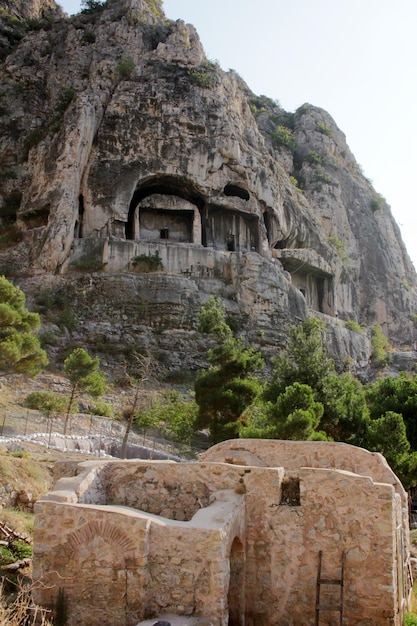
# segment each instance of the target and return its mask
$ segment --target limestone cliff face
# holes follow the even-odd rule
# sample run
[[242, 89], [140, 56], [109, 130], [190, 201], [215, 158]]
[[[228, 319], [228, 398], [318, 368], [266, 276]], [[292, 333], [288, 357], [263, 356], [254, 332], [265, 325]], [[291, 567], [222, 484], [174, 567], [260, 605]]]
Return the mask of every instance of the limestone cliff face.
[[[36, 26], [27, 22], [19, 40], [6, 39], [0, 96], [2, 217], [9, 244], [1, 243], [0, 260], [3, 269], [36, 291], [35, 285], [46, 284], [71, 291], [74, 304], [90, 293], [99, 300], [105, 285], [131, 285], [125, 292], [122, 308], [137, 297], [160, 316], [165, 294], [168, 310], [172, 312], [172, 294], [180, 290], [174, 318], [168, 311], [162, 325], [186, 333], [193, 329], [201, 302], [211, 293], [221, 296], [253, 341], [260, 333], [271, 352], [283, 343], [290, 325], [312, 313], [326, 319], [336, 358], [351, 356], [363, 366], [369, 357], [369, 338], [347, 330], [342, 321], [353, 319], [368, 327], [378, 323], [393, 342], [410, 343], [411, 322], [408, 315], [415, 310], [417, 278], [387, 204], [360, 171], [343, 135], [327, 112], [307, 104], [290, 115], [266, 97], [256, 97], [235, 72], [226, 72], [207, 60], [195, 29], [181, 21], [169, 22], [156, 0], [108, 0], [107, 4], [70, 18], [59, 17], [51, 0], [20, 1], [19, 20], [38, 14]], [[139, 260], [158, 261], [159, 274], [139, 275]], [[149, 335], [156, 317], [143, 324], [140, 332]], [[4, 1], [6, 26], [10, 28], [11, 8]], [[109, 293], [101, 310], [112, 309]], [[88, 287], [79, 273], [89, 271]]]

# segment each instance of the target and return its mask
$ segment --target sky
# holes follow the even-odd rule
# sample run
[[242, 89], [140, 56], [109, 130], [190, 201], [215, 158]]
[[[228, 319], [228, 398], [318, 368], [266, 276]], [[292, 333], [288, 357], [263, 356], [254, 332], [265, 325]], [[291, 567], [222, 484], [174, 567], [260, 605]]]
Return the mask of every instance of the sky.
[[[268, 96], [277, 101], [288, 111], [293, 111], [306, 102], [325, 109], [344, 133], [348, 144], [366, 177], [372, 181], [376, 191], [385, 197], [401, 230], [403, 241], [417, 270], [417, 193], [411, 185], [417, 176], [417, 19], [417, 0], [272, 0], [164, 0], [163, 7], [167, 18], [180, 19], [195, 26], [209, 59], [218, 61], [224, 70], [235, 69], [255, 94]], [[56, 0], [69, 15], [80, 11], [80, 0]]]

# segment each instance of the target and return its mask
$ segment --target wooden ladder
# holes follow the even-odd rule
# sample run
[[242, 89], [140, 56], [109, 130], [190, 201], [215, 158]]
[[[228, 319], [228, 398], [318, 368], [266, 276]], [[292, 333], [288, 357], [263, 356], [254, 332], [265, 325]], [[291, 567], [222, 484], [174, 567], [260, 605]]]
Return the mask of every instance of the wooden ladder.
[[[340, 576], [339, 578], [327, 578], [322, 575], [322, 552], [320, 549], [318, 557], [317, 584], [316, 582], [316, 605], [315, 609], [316, 613], [315, 622], [315, 626], [319, 626], [320, 616], [320, 611], [334, 611], [339, 613], [339, 626], [342, 626], [343, 618], [344, 583], [346, 552], [342, 551], [342, 560]], [[331, 604], [321, 604], [321, 591], [323, 585], [332, 585], [340, 587], [339, 601]]]

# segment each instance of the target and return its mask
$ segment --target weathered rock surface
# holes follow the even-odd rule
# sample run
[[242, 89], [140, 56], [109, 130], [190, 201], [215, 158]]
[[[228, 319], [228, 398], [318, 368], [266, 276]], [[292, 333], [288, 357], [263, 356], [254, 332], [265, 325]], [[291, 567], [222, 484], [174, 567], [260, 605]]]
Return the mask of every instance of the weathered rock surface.
[[[161, 346], [172, 369], [198, 365], [198, 342], [193, 334], [200, 305], [211, 294], [221, 296], [249, 339], [272, 352], [284, 344], [290, 325], [312, 313], [326, 319], [331, 352], [340, 361], [350, 356], [357, 370], [365, 370], [370, 356], [369, 332], [357, 334], [344, 328], [345, 320], [354, 320], [366, 327], [379, 324], [394, 345], [411, 343], [412, 324], [408, 316], [416, 309], [417, 278], [388, 205], [362, 174], [340, 130], [327, 112], [306, 104], [290, 115], [266, 97], [257, 98], [234, 71], [225, 72], [207, 60], [195, 29], [181, 21], [167, 21], [156, 0], [114, 0], [70, 18], [62, 18], [52, 0], [22, 0], [12, 6], [3, 0], [4, 37], [0, 110], [1, 214], [6, 235], [0, 247], [0, 270], [15, 278], [32, 297], [45, 288], [69, 293], [79, 324], [64, 339], [96, 341], [104, 335], [122, 346], [137, 343]], [[134, 259], [159, 259], [159, 273], [139, 274]], [[9, 35], [11, 15], [19, 21], [19, 38]], [[25, 20], [38, 17], [36, 27]]]

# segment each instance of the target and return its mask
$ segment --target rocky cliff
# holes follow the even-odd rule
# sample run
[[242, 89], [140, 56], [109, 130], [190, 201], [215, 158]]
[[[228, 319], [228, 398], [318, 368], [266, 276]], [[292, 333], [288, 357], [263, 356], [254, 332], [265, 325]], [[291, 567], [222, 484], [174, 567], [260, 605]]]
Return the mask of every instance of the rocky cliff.
[[[94, 2], [77, 16], [64, 17], [52, 0], [1, 1], [0, 51], [2, 60], [0, 95], [0, 180], [2, 232], [0, 243], [0, 271], [14, 278], [35, 300], [49, 292], [48, 313], [65, 298], [72, 303], [76, 323], [52, 327], [57, 343], [65, 327], [65, 340], [112, 343], [117, 350], [150, 347], [161, 354], [170, 369], [194, 368], [201, 362], [195, 322], [202, 302], [211, 294], [220, 296], [246, 338], [272, 354], [284, 344], [290, 325], [313, 314], [326, 320], [330, 351], [340, 361], [350, 356], [360, 370], [366, 368], [370, 355], [369, 328], [378, 324], [394, 346], [412, 343], [411, 315], [416, 309], [417, 278], [389, 207], [360, 171], [341, 131], [327, 112], [308, 104], [289, 114], [269, 98], [256, 96], [234, 71], [225, 72], [206, 58], [195, 29], [181, 21], [166, 20], [159, 0], [108, 0], [104, 5]], [[345, 322], [353, 320], [364, 326], [363, 334], [346, 329]]]

